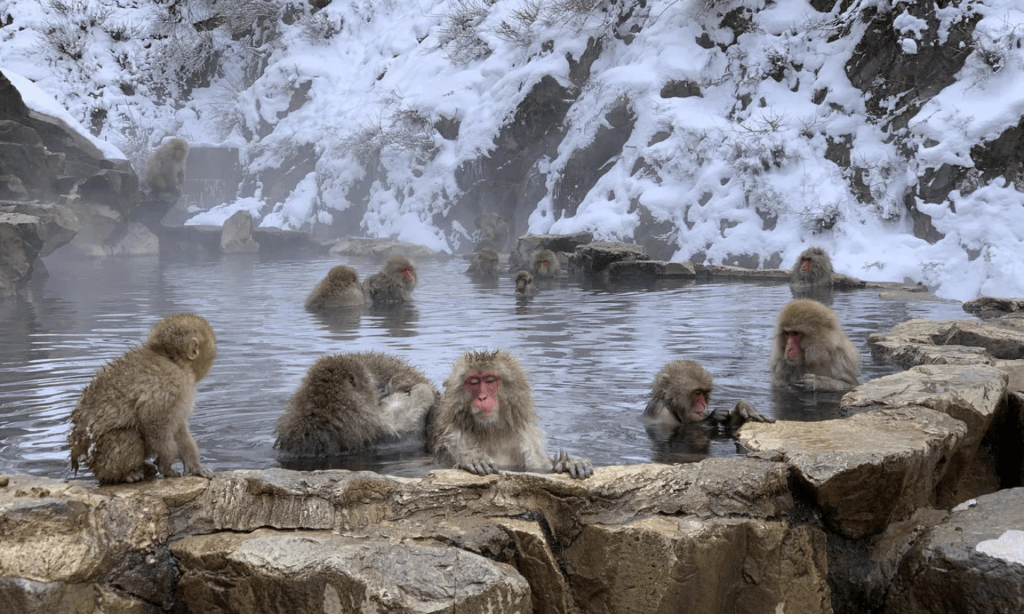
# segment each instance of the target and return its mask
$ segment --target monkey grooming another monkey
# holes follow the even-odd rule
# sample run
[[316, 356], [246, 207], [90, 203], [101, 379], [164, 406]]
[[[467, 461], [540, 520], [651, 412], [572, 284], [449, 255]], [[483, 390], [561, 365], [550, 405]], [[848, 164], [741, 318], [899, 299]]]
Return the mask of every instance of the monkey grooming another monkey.
[[489, 248], [483, 248], [473, 255], [466, 273], [474, 277], [482, 279], [490, 279], [497, 278], [499, 274], [499, 256], [496, 250]]
[[176, 198], [180, 197], [184, 179], [186, 164], [189, 148], [188, 143], [183, 139], [175, 137], [168, 140], [159, 146], [150, 156], [145, 166], [144, 175], [146, 185], [155, 196], [164, 196]]
[[68, 439], [73, 470], [77, 472], [81, 460], [102, 484], [138, 481], [156, 472], [147, 459], [155, 457], [156, 467], [164, 477], [179, 477], [172, 465], [180, 456], [184, 474], [212, 478], [213, 474], [201, 464], [198, 448], [188, 429], [188, 421], [194, 407], [195, 386], [208, 372], [216, 356], [216, 336], [206, 319], [194, 314], [184, 313], [164, 318], [153, 327], [144, 345], [132, 350], [101, 368], [84, 390], [71, 416], [72, 429]]
[[310, 311], [317, 312], [329, 312], [341, 308], [362, 305], [364, 301], [364, 293], [356, 271], [348, 266], [339, 265], [332, 268], [324, 279], [320, 281], [307, 298], [305, 302], [305, 308]]
[[323, 356], [312, 365], [276, 425], [274, 448], [293, 455], [304, 456], [336, 455], [369, 448], [381, 443], [398, 441], [415, 436], [422, 446], [426, 415], [436, 404], [439, 396], [436, 389], [422, 373], [399, 358], [376, 352]]
[[532, 275], [528, 271], [520, 270], [516, 276], [515, 295], [518, 297], [531, 297], [536, 296], [539, 292], [539, 290], [534, 283]]
[[774, 333], [773, 348], [769, 363], [772, 374], [772, 387], [791, 387], [813, 390], [845, 390], [857, 385], [859, 368], [859, 353], [841, 328], [838, 318], [832, 310], [818, 302], [810, 299], [795, 299], [779, 312]]
[[374, 305], [403, 303], [411, 300], [412, 292], [418, 281], [417, 269], [411, 260], [404, 256], [395, 256], [388, 259], [382, 271], [367, 278], [363, 286], [365, 298]]
[[487, 352], [468, 352], [458, 359], [445, 383], [444, 396], [438, 409], [427, 416], [427, 448], [442, 462], [482, 476], [504, 470], [567, 473], [574, 478], [585, 478], [591, 475], [593, 468], [589, 460], [570, 456], [562, 450], [555, 459], [546, 454], [527, 375], [519, 361], [507, 352], [499, 350]]
[[709, 411], [713, 381], [711, 375], [699, 364], [690, 360], [676, 360], [664, 366], [655, 377], [651, 395], [643, 414], [643, 420], [647, 425], [671, 428], [702, 422], [710, 424], [727, 424], [731, 428], [735, 428], [747, 421], [775, 422], [759, 413], [748, 401], [739, 400], [731, 411], [721, 408]]
[[558, 277], [561, 270], [560, 262], [556, 254], [552, 251], [548, 249], [542, 249], [536, 251], [531, 255], [529, 265], [529, 270], [536, 279], [550, 279]]

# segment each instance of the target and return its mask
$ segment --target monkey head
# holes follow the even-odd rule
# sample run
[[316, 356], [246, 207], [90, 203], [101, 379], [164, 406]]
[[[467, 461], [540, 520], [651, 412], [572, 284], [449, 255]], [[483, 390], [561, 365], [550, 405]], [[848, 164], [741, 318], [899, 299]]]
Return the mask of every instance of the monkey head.
[[353, 269], [347, 266], [340, 265], [332, 268], [328, 273], [328, 281], [332, 287], [343, 287], [358, 283], [358, 273]]
[[830, 309], [818, 302], [810, 299], [796, 299], [785, 306], [779, 314], [776, 327], [776, 346], [787, 362], [793, 364], [804, 360], [813, 362], [826, 360], [830, 349], [824, 345], [836, 332], [841, 330], [838, 318]]
[[183, 313], [167, 317], [156, 324], [150, 332], [146, 344], [150, 349], [168, 358], [178, 364], [192, 371], [197, 382], [205, 377], [209, 371], [216, 356], [216, 341], [213, 329], [205, 318], [191, 313]]
[[654, 388], [654, 396], [659, 397], [662, 403], [681, 424], [701, 421], [707, 417], [713, 383], [712, 377], [705, 369], [695, 362], [686, 360], [671, 363], [661, 370], [656, 377]]
[[386, 264], [386, 271], [389, 277], [397, 281], [410, 288], [416, 285], [418, 278], [416, 267], [410, 259], [404, 256], [396, 256], [389, 259]]

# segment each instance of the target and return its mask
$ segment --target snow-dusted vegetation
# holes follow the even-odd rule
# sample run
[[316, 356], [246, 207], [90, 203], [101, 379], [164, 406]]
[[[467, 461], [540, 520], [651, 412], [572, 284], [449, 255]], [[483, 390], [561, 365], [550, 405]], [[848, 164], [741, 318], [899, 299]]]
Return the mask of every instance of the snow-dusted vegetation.
[[660, 258], [786, 268], [808, 244], [826, 247], [839, 271], [865, 279], [923, 281], [941, 295], [964, 300], [981, 294], [1024, 296], [1024, 214], [1020, 162], [1013, 154], [1024, 112], [1024, 12], [1014, 0], [947, 1], [823, 0], [374, 0], [0, 0], [0, 66], [33, 81], [99, 137], [117, 146], [141, 169], [141, 161], [166, 135], [180, 135], [194, 144], [237, 146], [245, 177], [235, 200], [195, 214], [188, 223], [219, 224], [238, 208], [252, 212], [261, 225], [311, 230], [323, 236], [389, 236], [449, 251], [473, 250], [478, 214], [495, 211], [509, 220], [513, 234], [591, 231], [599, 238], [642, 242]]

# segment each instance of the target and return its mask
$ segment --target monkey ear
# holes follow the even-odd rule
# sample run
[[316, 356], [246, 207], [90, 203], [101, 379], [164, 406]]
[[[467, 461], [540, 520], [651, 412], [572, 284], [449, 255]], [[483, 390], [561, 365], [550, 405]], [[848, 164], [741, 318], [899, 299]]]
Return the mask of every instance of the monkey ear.
[[187, 358], [190, 360], [195, 360], [199, 356], [200, 352], [200, 342], [196, 337], [192, 337], [189, 341], [187, 349]]

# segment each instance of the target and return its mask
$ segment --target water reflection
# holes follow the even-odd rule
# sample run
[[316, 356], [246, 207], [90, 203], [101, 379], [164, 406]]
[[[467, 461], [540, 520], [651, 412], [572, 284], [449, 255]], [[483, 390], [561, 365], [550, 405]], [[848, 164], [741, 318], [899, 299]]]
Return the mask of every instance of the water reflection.
[[[464, 351], [502, 348], [513, 352], [527, 367], [550, 452], [562, 448], [602, 465], [652, 461], [678, 462], [737, 454], [735, 442], [725, 434], [697, 429], [678, 440], [649, 438], [640, 419], [655, 372], [674, 359], [695, 359], [715, 378], [714, 407], [728, 407], [745, 398], [768, 417], [809, 420], [837, 417], [839, 394], [771, 392], [767, 363], [775, 315], [792, 297], [788, 285], [716, 284], [670, 281], [614, 287], [559, 281], [529, 300], [516, 299], [510, 277], [484, 283], [467, 277], [463, 261], [419, 263], [420, 281], [411, 304], [367, 308], [329, 317], [311, 314], [302, 309], [306, 295], [333, 265], [348, 264], [364, 278], [379, 271], [380, 263], [333, 259], [273, 261], [254, 254], [182, 263], [149, 258], [65, 261], [48, 258], [49, 277], [35, 285], [32, 302], [12, 299], [0, 303], [0, 473], [24, 472], [68, 478], [67, 418], [80, 393], [99, 367], [141, 342], [152, 325], [171, 312], [194, 311], [209, 319], [218, 337], [218, 357], [208, 377], [199, 384], [192, 429], [206, 464], [213, 470], [279, 467], [273, 447], [273, 426], [308, 368], [323, 354], [377, 350], [399, 355], [440, 386], [454, 362]], [[862, 356], [862, 380], [891, 372], [891, 368], [871, 363], [866, 336], [913, 317], [937, 319], [969, 318], [956, 303], [901, 303], [879, 300], [875, 291], [835, 292], [832, 305]], [[337, 466], [413, 475], [427, 471], [430, 460], [415, 450], [338, 459]]]

